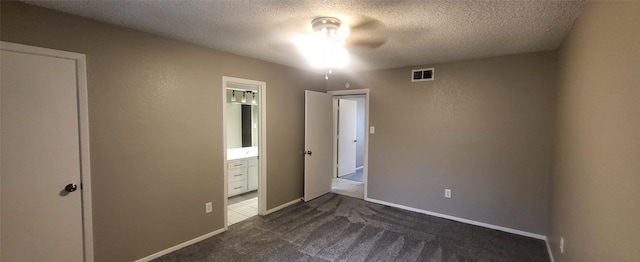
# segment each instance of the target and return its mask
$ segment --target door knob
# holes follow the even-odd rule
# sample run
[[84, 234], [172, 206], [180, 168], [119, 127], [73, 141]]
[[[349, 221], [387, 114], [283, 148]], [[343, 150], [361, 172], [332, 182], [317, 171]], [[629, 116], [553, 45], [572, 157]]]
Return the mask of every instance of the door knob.
[[304, 154], [307, 154], [311, 156], [312, 155], [312, 151], [304, 151]]
[[65, 186], [65, 191], [69, 192], [73, 192], [77, 190], [77, 185], [75, 184], [71, 183]]
[[358, 140], [353, 140], [354, 143], [358, 142], [356, 141]]

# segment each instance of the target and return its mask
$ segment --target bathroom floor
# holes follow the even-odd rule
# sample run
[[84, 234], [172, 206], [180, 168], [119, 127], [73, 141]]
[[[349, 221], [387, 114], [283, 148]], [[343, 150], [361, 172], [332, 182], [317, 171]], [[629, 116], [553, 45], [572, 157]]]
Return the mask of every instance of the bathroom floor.
[[258, 196], [257, 190], [256, 190], [254, 191], [253, 191], [238, 195], [234, 196], [228, 198], [227, 203], [228, 206], [233, 204], [237, 203], [254, 198], [257, 198]]
[[228, 226], [242, 221], [254, 216], [258, 215], [258, 201], [257, 194], [248, 193], [241, 195], [232, 197], [228, 199], [228, 213]]

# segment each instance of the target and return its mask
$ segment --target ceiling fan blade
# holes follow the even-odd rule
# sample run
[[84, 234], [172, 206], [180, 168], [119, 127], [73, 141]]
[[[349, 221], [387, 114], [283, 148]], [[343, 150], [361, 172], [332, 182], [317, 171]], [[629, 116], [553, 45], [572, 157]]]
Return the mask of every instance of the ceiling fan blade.
[[370, 17], [362, 15], [357, 20], [356, 18], [355, 23], [351, 24], [350, 29], [351, 35], [346, 41], [346, 45], [356, 47], [360, 47], [372, 49], [379, 48], [387, 42], [387, 39], [384, 35], [384, 29], [385, 25], [380, 20]]
[[387, 42], [387, 38], [372, 38], [370, 39], [347, 39], [346, 44], [346, 45], [351, 46], [358, 47], [362, 47], [371, 49], [375, 49], [380, 47], [386, 43]]
[[384, 26], [384, 24], [379, 20], [366, 16], [361, 16], [361, 18], [356, 21], [356, 23], [350, 25], [350, 29], [351, 31], [370, 30], [374, 30]]

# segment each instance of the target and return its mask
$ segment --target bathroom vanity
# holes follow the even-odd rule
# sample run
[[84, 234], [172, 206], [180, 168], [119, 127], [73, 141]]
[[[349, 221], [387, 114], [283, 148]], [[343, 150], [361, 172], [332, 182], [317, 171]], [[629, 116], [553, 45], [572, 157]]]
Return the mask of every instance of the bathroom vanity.
[[228, 196], [232, 196], [256, 190], [258, 189], [258, 166], [257, 147], [253, 147], [249, 148], [243, 148], [229, 149], [228, 152], [227, 164], [228, 172]]

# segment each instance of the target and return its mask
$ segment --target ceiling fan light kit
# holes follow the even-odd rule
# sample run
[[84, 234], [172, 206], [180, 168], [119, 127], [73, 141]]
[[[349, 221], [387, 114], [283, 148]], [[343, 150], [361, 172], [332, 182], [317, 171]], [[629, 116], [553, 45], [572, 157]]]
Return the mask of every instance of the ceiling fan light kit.
[[319, 68], [325, 68], [325, 78], [328, 79], [328, 75], [332, 68], [338, 68], [346, 66], [349, 60], [349, 55], [344, 45], [349, 33], [348, 27], [341, 27], [341, 21], [334, 17], [317, 17], [312, 20], [311, 25], [312, 33], [308, 35], [299, 38], [295, 40], [296, 45], [312, 66]]
[[344, 42], [349, 35], [349, 31], [348, 27], [341, 27], [342, 23], [338, 18], [332, 17], [317, 17], [312, 20], [311, 25], [314, 34], [318, 34], [322, 35], [326, 38], [334, 41], [343, 42], [344, 45]]

